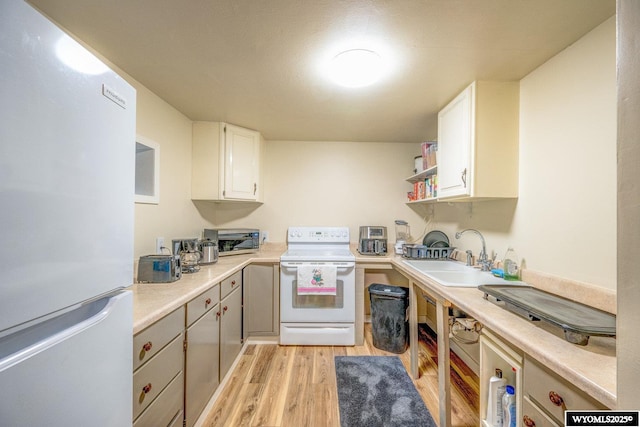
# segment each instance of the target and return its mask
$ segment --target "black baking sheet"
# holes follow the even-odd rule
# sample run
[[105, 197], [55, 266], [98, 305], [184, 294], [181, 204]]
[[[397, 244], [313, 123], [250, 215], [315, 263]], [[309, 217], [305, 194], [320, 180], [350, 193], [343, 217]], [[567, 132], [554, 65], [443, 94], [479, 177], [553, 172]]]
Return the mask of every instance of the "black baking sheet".
[[530, 286], [516, 285], [481, 285], [477, 288], [486, 294], [506, 303], [508, 309], [509, 304], [527, 312], [532, 316], [556, 324], [564, 329], [586, 335], [603, 336], [616, 336], [616, 316], [583, 304], [551, 294]]

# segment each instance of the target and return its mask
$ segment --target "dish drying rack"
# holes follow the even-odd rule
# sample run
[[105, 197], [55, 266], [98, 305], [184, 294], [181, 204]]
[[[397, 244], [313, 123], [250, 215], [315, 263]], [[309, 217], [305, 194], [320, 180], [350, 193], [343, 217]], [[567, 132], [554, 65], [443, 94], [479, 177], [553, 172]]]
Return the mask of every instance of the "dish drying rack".
[[409, 245], [405, 244], [402, 249], [403, 249], [402, 257], [407, 259], [411, 259], [415, 260], [420, 259], [446, 259], [450, 257], [455, 249], [454, 247], [444, 247], [440, 248], [432, 247], [428, 247], [424, 245]]

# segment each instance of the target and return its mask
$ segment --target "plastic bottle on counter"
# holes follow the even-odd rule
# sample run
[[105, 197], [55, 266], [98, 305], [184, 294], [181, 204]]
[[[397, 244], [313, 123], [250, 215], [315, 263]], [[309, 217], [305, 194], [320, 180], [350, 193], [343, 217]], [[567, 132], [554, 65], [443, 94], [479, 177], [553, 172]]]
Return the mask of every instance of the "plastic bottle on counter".
[[515, 388], [511, 385], [506, 385], [505, 392], [502, 398], [503, 420], [502, 427], [516, 427], [516, 413], [515, 392]]
[[502, 376], [502, 370], [497, 368], [495, 369], [495, 375], [490, 378], [489, 383], [489, 393], [487, 407], [487, 414], [486, 419], [489, 425], [501, 427], [503, 423], [503, 412], [502, 399], [504, 392], [505, 394], [506, 380]]
[[513, 249], [514, 248], [509, 247], [504, 257], [503, 262], [504, 280], [519, 280], [519, 261], [517, 255]]

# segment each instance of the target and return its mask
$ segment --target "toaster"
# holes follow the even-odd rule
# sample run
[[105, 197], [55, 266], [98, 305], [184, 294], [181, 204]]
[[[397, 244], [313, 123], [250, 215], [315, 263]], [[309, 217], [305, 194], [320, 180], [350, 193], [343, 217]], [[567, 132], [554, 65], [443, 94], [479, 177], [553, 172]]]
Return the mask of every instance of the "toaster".
[[386, 255], [387, 251], [387, 229], [383, 226], [361, 226], [359, 230], [359, 237], [358, 252], [364, 255]]
[[146, 255], [140, 257], [138, 265], [137, 281], [141, 283], [167, 283], [176, 281], [181, 278], [181, 273], [180, 256], [168, 255]]

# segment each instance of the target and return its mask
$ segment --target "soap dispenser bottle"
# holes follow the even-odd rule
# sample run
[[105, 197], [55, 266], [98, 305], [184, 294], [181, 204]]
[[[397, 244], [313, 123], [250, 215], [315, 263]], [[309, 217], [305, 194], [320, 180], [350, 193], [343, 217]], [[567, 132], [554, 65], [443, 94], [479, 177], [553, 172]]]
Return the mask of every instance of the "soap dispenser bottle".
[[506, 379], [502, 378], [502, 370], [497, 368], [495, 370], [495, 375], [490, 378], [489, 383], [489, 393], [487, 403], [486, 421], [490, 426], [501, 427], [503, 423], [503, 412], [502, 399], [506, 386]]
[[517, 255], [513, 249], [514, 248], [509, 247], [504, 257], [503, 261], [504, 279], [507, 280], [519, 280], [519, 261]]

